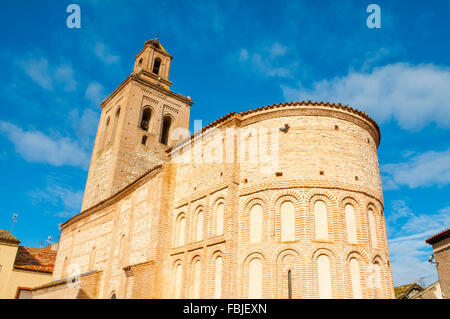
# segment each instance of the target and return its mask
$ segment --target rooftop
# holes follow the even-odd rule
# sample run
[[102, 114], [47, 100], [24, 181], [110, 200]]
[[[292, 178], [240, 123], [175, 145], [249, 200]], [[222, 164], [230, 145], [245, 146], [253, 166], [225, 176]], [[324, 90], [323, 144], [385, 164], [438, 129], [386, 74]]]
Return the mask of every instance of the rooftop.
[[14, 265], [14, 269], [34, 271], [48, 273], [52, 273], [54, 268], [56, 257], [56, 250], [50, 245], [43, 248], [34, 248], [22, 246], [19, 246], [18, 249]]
[[17, 238], [12, 235], [9, 231], [5, 230], [0, 230], [0, 242], [3, 242], [15, 244], [19, 244], [20, 242]]
[[450, 237], [450, 228], [447, 228], [447, 229], [425, 240], [425, 242], [429, 244], [433, 244], [449, 237]]
[[416, 283], [410, 283], [412, 284], [401, 285], [403, 286], [394, 287], [395, 297], [397, 299], [401, 299], [408, 298], [408, 296], [409, 292], [415, 288], [416, 289], [420, 291], [424, 290], [423, 289], [421, 286]]

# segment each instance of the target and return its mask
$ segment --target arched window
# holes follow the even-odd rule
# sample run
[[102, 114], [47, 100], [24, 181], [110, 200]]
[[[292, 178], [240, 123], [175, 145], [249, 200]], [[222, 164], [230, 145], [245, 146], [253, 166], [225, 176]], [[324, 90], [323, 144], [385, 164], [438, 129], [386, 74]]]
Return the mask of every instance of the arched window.
[[204, 210], [200, 209], [197, 214], [196, 219], [196, 241], [201, 241], [203, 238], [203, 211]]
[[221, 202], [217, 204], [216, 209], [216, 236], [223, 235], [224, 211], [224, 204]]
[[280, 208], [281, 216], [281, 241], [294, 241], [295, 239], [295, 215], [294, 204], [290, 201], [286, 201], [281, 204]]
[[151, 115], [151, 109], [148, 107], [147, 107], [143, 109], [140, 123], [139, 127], [144, 130], [148, 132], [149, 126]]
[[193, 269], [193, 276], [192, 274], [193, 280], [193, 297], [194, 299], [198, 299], [200, 298], [201, 278], [201, 264], [200, 260], [196, 260], [198, 261], [195, 261]]
[[165, 116], [163, 119], [162, 129], [161, 132], [160, 143], [167, 145], [168, 143], [170, 127], [172, 122], [172, 120], [170, 116]]
[[161, 64], [161, 60], [158, 58], [157, 57], [154, 61], [153, 67], [153, 71], [152, 71], [153, 73], [158, 75], [159, 73], [160, 66]]
[[181, 264], [179, 264], [176, 266], [175, 273], [175, 298], [181, 298], [182, 288], [182, 282], [183, 268]]
[[109, 142], [112, 141], [114, 141], [118, 124], [120, 113], [120, 108], [118, 108], [115, 114], [115, 116], [112, 131], [111, 137]]
[[113, 292], [111, 295], [111, 299], [117, 299], [116, 294]]
[[90, 271], [94, 270], [95, 260], [96, 249], [97, 248], [93, 247], [90, 254], [89, 262], [88, 271]]
[[382, 280], [382, 274], [381, 267], [378, 261], [375, 261], [371, 266], [369, 278], [369, 287], [371, 287], [372, 288], [374, 292], [375, 298], [381, 298], [381, 290], [382, 284], [381, 286]]
[[315, 202], [314, 207], [315, 225], [315, 229], [316, 239], [319, 240], [328, 240], [328, 232], [327, 209], [326, 205], [322, 200], [321, 202], [320, 200]]
[[67, 277], [68, 275], [67, 271], [68, 269], [68, 257], [66, 256], [63, 263], [63, 271], [62, 273], [63, 277]]
[[368, 214], [369, 230], [371, 243], [373, 247], [377, 247], [377, 243], [376, 224], [376, 220], [374, 212], [372, 209], [373, 208], [369, 208]]
[[354, 299], [362, 299], [361, 288], [360, 267], [359, 262], [356, 258], [351, 258], [349, 262], [351, 278], [352, 288], [352, 294]]
[[176, 221], [175, 238], [175, 247], [184, 246], [185, 240], [185, 219], [184, 214], [180, 214], [177, 219]]
[[288, 298], [291, 299], [292, 299], [292, 274], [291, 270], [288, 270]]
[[216, 299], [220, 299], [222, 294], [222, 257], [220, 256], [218, 256], [215, 261], [215, 277], [214, 294], [214, 298]]
[[105, 124], [102, 135], [101, 140], [101, 148], [103, 149], [108, 138], [108, 134], [110, 121], [110, 117], [108, 116], [105, 122]]
[[262, 263], [260, 259], [256, 258], [255, 258], [250, 261], [249, 265], [248, 274], [248, 298], [251, 299], [261, 299], [262, 297], [262, 282], [263, 278], [262, 269]]
[[249, 235], [250, 243], [257, 243], [262, 241], [262, 209], [261, 205], [257, 204], [256, 204], [254, 205], [253, 205], [250, 211], [250, 233]]
[[126, 236], [124, 235], [122, 235], [120, 239], [119, 252], [119, 264], [121, 267], [124, 266], [125, 262], [126, 248]]
[[328, 299], [332, 298], [331, 272], [330, 265], [330, 260], [327, 255], [321, 254], [317, 259], [318, 278], [319, 288], [319, 297], [322, 299]]
[[347, 239], [349, 243], [355, 244], [357, 243], [356, 226], [355, 215], [353, 206], [349, 204], [348, 203], [345, 207], [345, 216], [347, 235]]

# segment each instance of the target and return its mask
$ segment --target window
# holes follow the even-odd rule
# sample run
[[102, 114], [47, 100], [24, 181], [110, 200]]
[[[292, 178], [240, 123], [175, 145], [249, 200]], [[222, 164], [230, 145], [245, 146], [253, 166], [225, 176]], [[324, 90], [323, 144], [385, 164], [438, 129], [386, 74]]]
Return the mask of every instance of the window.
[[162, 131], [161, 132], [160, 143], [166, 145], [168, 144], [169, 132], [172, 120], [170, 116], [165, 116], [163, 119]]
[[216, 235], [223, 235], [224, 212], [224, 203], [220, 202], [216, 207]]
[[375, 295], [375, 298], [381, 298], [381, 289], [382, 275], [380, 263], [376, 260], [372, 265], [370, 270], [369, 281], [369, 287], [372, 287], [373, 290]]
[[214, 293], [214, 297], [215, 299], [219, 299], [221, 298], [222, 290], [222, 257], [220, 256], [218, 256], [215, 261], [215, 278]]
[[180, 214], [177, 219], [176, 223], [175, 238], [175, 246], [182, 246], [184, 245], [185, 237], [185, 219], [184, 214]]
[[195, 261], [193, 269], [193, 297], [194, 299], [198, 299], [200, 298], [201, 280], [201, 264], [200, 260], [196, 260], [198, 261]]
[[89, 262], [88, 271], [90, 271], [94, 270], [95, 260], [96, 249], [97, 248], [93, 247], [90, 254]]
[[126, 236], [124, 235], [122, 235], [120, 239], [119, 250], [119, 263], [120, 267], [124, 266], [125, 262], [126, 248]]
[[159, 74], [160, 64], [161, 66], [161, 60], [158, 58], [157, 57], [154, 61], [153, 70], [152, 72], [157, 75]]
[[176, 266], [175, 277], [175, 298], [181, 298], [182, 288], [182, 275], [183, 269], [181, 264], [179, 264]]
[[326, 204], [322, 201], [316, 201], [314, 205], [315, 227], [316, 240], [328, 240], [328, 232], [327, 213], [327, 209]]
[[376, 221], [374, 212], [370, 207], [368, 214], [369, 230], [371, 243], [373, 247], [377, 247], [377, 243], [376, 226]]
[[352, 287], [352, 292], [354, 300], [355, 299], [362, 299], [361, 290], [360, 268], [359, 262], [356, 258], [351, 258], [349, 263]]
[[262, 297], [262, 263], [260, 259], [256, 258], [255, 258], [250, 261], [249, 265], [248, 274], [248, 298], [251, 299], [261, 299]]
[[64, 259], [63, 266], [63, 277], [67, 277], [68, 276], [67, 272], [68, 268], [68, 258], [67, 255]]
[[347, 234], [347, 239], [349, 243], [355, 244], [357, 243], [356, 226], [354, 209], [352, 205], [348, 204], [345, 207], [345, 218]]
[[117, 299], [116, 295], [117, 294], [113, 293], [112, 292], [111, 299]]
[[104, 148], [106, 142], [108, 137], [108, 130], [110, 122], [110, 118], [108, 115], [108, 118], [106, 120], [102, 135], [101, 140], [101, 148]]
[[204, 210], [200, 209], [197, 214], [196, 219], [196, 241], [201, 241], [203, 238], [203, 211]]
[[290, 201], [286, 201], [281, 204], [280, 210], [281, 214], [281, 240], [282, 242], [287, 241], [291, 241], [295, 240], [295, 215], [294, 204]]
[[144, 130], [148, 132], [149, 126], [151, 115], [151, 109], [148, 107], [147, 107], [143, 109], [142, 114], [141, 121], [139, 127]]
[[114, 141], [118, 124], [120, 113], [120, 108], [118, 108], [115, 114], [115, 116], [112, 131], [110, 139], [108, 142]]
[[17, 290], [16, 295], [16, 299], [32, 299], [32, 290], [30, 288], [26, 288], [18, 287]]
[[328, 299], [332, 298], [331, 274], [330, 265], [330, 260], [327, 255], [321, 254], [317, 259], [318, 280], [319, 286], [319, 297], [322, 299]]
[[254, 205], [253, 205], [250, 211], [250, 233], [249, 235], [250, 243], [257, 243], [262, 241], [262, 209], [261, 205], [257, 204], [256, 204]]

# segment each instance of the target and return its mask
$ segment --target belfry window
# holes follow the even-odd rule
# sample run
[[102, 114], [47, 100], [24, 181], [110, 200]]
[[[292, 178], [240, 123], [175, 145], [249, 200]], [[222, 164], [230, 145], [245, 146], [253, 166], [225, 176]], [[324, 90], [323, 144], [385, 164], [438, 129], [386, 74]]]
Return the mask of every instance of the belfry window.
[[140, 124], [140, 128], [146, 131], [148, 131], [149, 127], [150, 120], [151, 116], [151, 109], [147, 107], [147, 108], [144, 109], [142, 113], [142, 116]]
[[168, 143], [169, 132], [172, 120], [170, 116], [165, 116], [163, 119], [162, 130], [161, 132], [160, 143], [167, 145]]
[[153, 67], [153, 71], [152, 72], [157, 75], [159, 74], [159, 72], [161, 61], [159, 58], [156, 58], [154, 61]]

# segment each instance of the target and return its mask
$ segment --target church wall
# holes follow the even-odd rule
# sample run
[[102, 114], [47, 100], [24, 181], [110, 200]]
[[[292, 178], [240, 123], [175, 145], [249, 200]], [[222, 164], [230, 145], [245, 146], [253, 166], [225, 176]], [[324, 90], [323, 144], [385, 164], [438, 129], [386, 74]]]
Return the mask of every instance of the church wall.
[[[161, 238], [159, 223], [163, 182], [162, 174], [158, 173], [132, 192], [111, 205], [104, 208], [74, 223], [63, 229], [53, 279], [56, 280], [64, 278], [74, 273], [84, 273], [95, 270], [103, 272], [99, 285], [99, 298], [109, 298], [113, 291], [120, 298], [125, 297], [127, 285], [131, 287], [124, 272], [123, 268], [127, 266], [146, 262], [150, 260], [159, 261], [161, 257], [158, 251]], [[95, 251], [94, 262], [91, 262], [93, 251]]]

